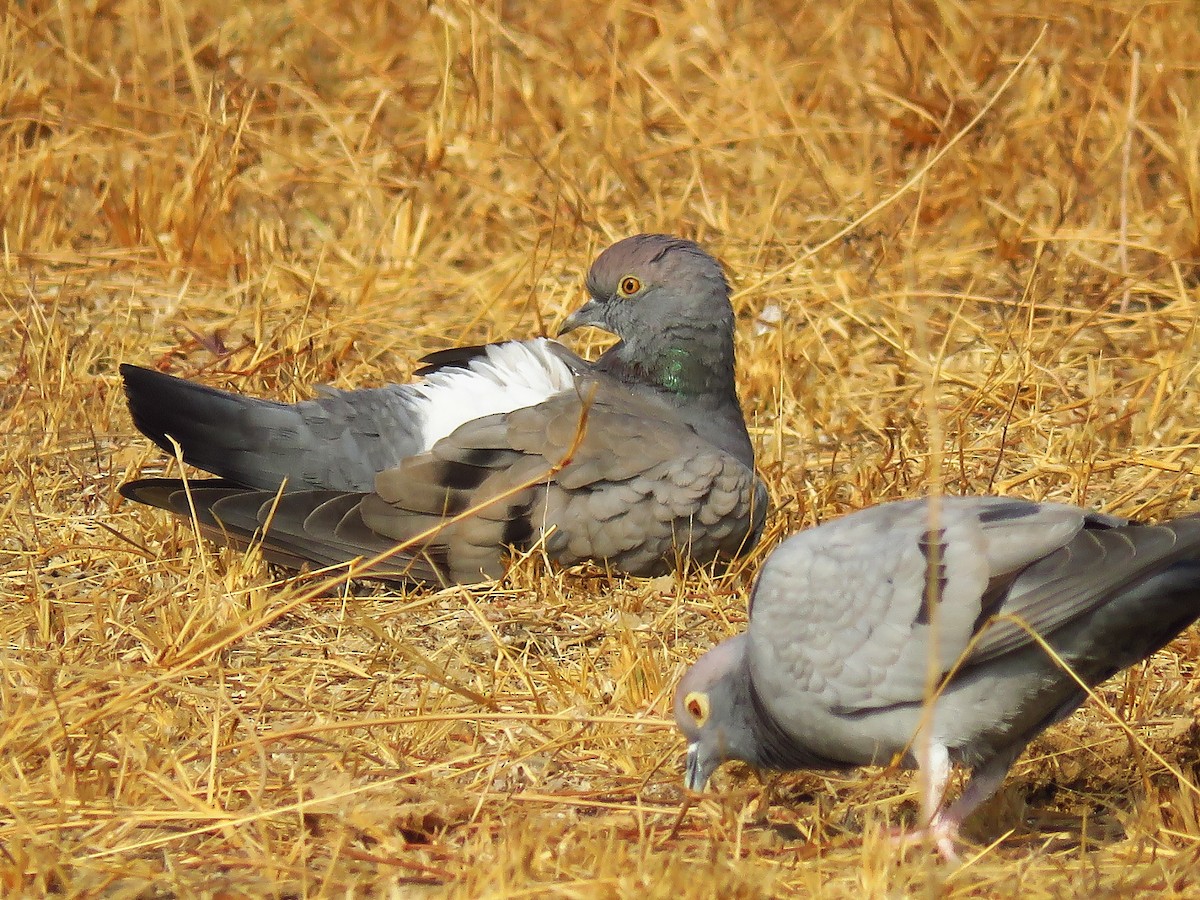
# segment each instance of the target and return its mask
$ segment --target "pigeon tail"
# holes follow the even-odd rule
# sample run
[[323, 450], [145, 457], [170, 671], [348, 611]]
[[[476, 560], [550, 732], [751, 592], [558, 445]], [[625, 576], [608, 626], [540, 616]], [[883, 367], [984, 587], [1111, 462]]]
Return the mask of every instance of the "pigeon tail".
[[285, 481], [288, 490], [313, 488], [364, 491], [371, 490], [376, 472], [423, 448], [420, 399], [412, 394], [386, 388], [349, 392], [326, 389], [321, 397], [293, 405], [242, 396], [129, 364], [122, 364], [121, 370], [132, 418], [138, 429], [173, 457], [177, 441], [185, 463], [247, 487], [276, 492]]

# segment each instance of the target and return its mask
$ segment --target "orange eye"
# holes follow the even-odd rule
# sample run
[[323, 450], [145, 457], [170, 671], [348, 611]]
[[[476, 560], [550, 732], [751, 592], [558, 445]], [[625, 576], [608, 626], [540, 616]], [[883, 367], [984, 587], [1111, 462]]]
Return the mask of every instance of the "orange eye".
[[710, 710], [708, 698], [705, 694], [698, 692], [691, 692], [684, 699], [685, 709], [695, 722], [697, 726], [703, 726], [708, 719]]
[[639, 279], [630, 275], [628, 275], [622, 278], [618, 286], [618, 294], [624, 297], [629, 297], [639, 292], [642, 288], [642, 284]]

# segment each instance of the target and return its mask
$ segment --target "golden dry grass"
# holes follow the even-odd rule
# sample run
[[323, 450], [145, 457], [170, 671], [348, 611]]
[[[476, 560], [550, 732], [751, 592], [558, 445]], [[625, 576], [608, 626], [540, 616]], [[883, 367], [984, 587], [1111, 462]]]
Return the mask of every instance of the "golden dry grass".
[[197, 542], [186, 526], [119, 500], [117, 485], [165, 462], [130, 426], [115, 369], [129, 360], [265, 395], [300, 398], [314, 382], [355, 385], [408, 378], [419, 355], [450, 343], [544, 334], [581, 298], [581, 274], [597, 249], [634, 231], [665, 230], [698, 238], [725, 260], [738, 289], [740, 389], [777, 507], [764, 551], [785, 532], [873, 502], [941, 489], [1059, 499], [1156, 519], [1200, 506], [1197, 286], [1200, 249], [1200, 20], [1192, 3], [729, 2], [502, 3], [291, 0], [279, 3], [7, 0], [0, 26], [0, 259], [3, 468], [0, 889], [11, 894], [113, 895], [792, 896], [1181, 896], [1200, 892], [1196, 630], [1101, 695], [1134, 730], [1135, 742], [1095, 702], [1035, 743], [969, 831], [986, 851], [956, 871], [921, 853], [897, 857], [880, 833], [914, 813], [907, 774], [794, 774], [778, 780], [771, 804], [747, 770], [729, 766], [712, 794], [679, 819], [681, 742], [669, 724], [669, 691], [691, 659], [742, 624], [755, 560], [731, 575], [641, 580], [553, 570], [531, 557], [492, 589], [393, 594], [371, 584], [328, 595]]

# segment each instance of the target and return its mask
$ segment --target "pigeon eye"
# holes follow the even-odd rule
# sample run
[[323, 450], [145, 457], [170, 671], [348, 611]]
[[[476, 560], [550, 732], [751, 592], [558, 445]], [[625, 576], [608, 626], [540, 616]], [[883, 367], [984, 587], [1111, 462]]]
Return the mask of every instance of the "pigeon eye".
[[629, 297], [639, 292], [642, 288], [642, 284], [640, 280], [632, 275], [627, 275], [620, 280], [618, 287], [618, 294], [623, 297]]
[[703, 727], [709, 717], [710, 710], [709, 701], [707, 695], [697, 692], [691, 692], [685, 697], [684, 702], [685, 708], [698, 727]]

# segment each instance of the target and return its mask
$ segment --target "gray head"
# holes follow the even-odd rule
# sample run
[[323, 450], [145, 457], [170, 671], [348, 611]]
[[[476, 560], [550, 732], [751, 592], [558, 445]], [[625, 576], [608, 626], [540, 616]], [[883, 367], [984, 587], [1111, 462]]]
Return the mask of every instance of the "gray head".
[[761, 766], [766, 764], [761, 755], [755, 722], [757, 715], [752, 698], [747, 660], [747, 635], [743, 633], [721, 643], [706, 653], [687, 671], [677, 687], [674, 704], [675, 721], [688, 742], [685, 785], [689, 790], [702, 791], [713, 773], [723, 762], [736, 759]]
[[693, 241], [662, 234], [642, 234], [621, 240], [604, 251], [593, 263], [586, 280], [591, 300], [564, 321], [559, 334], [590, 324], [620, 337], [621, 342], [606, 355], [607, 366], [669, 389], [690, 392], [732, 390], [734, 317], [729, 298], [729, 287], [720, 264]]

